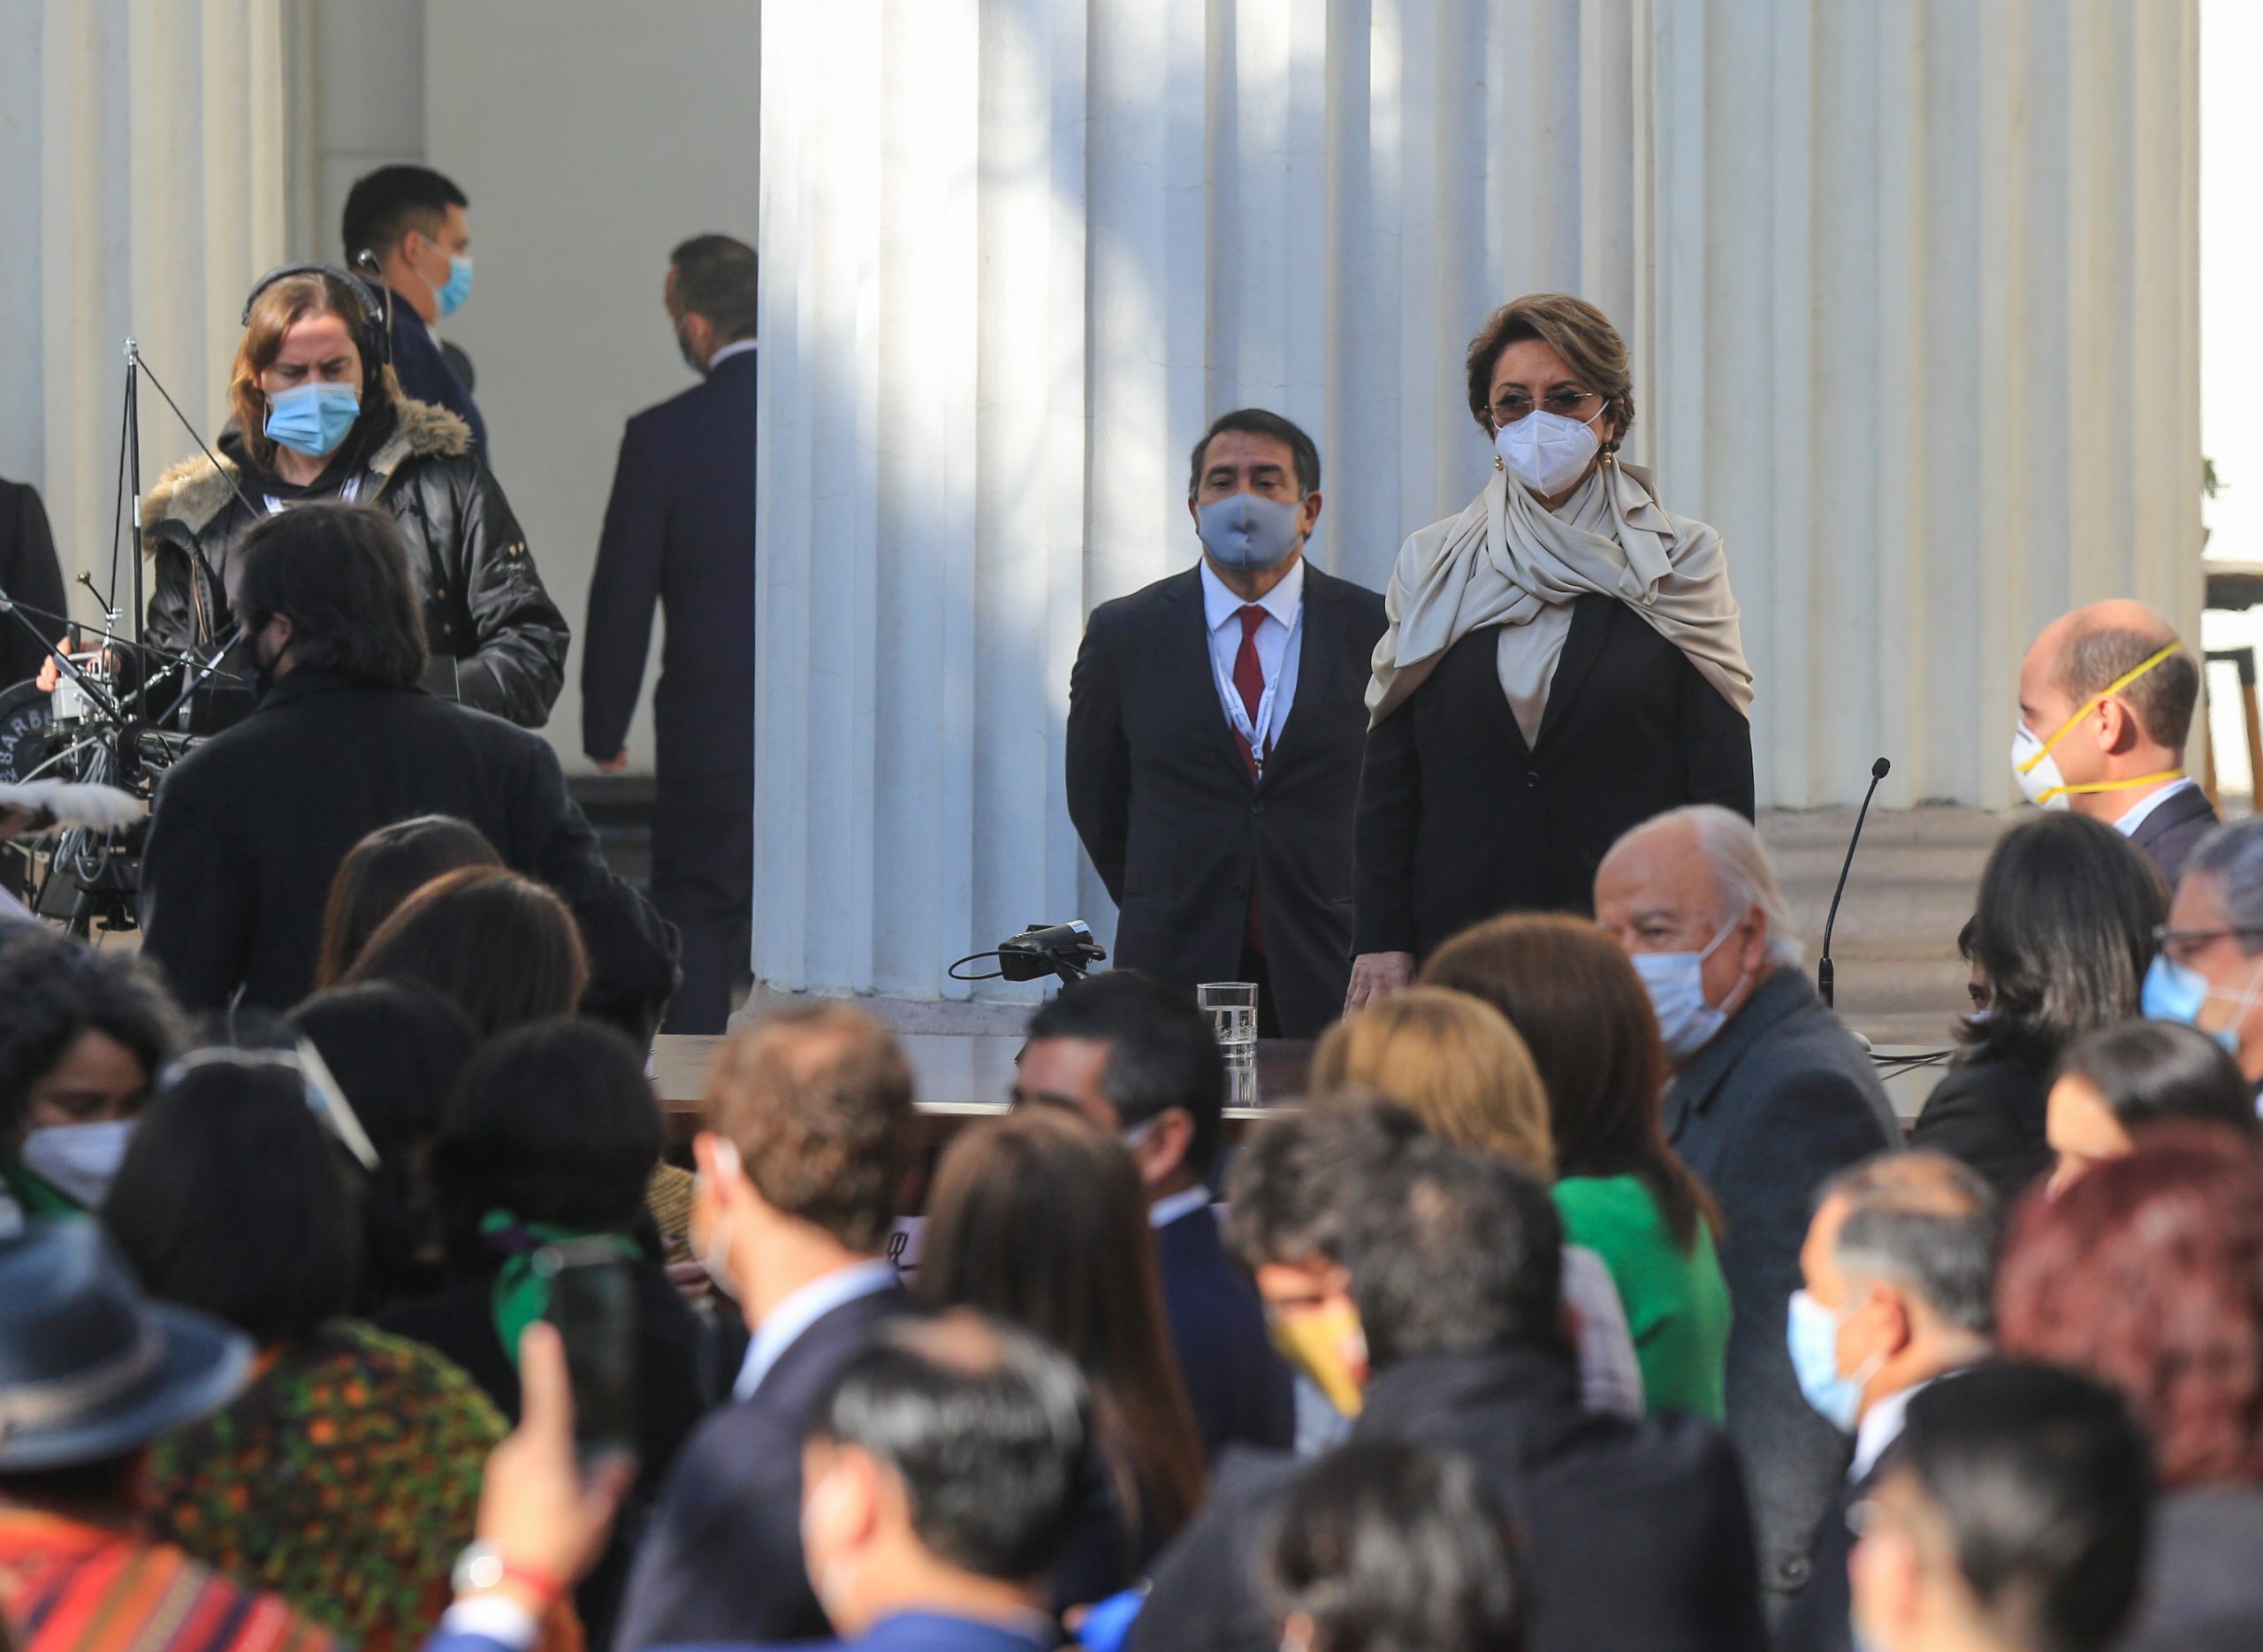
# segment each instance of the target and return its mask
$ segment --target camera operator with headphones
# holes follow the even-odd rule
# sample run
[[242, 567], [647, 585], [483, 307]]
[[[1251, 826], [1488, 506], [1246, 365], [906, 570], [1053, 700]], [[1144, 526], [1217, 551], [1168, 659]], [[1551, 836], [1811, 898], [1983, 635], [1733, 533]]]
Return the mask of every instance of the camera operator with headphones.
[[[144, 633], [150, 644], [206, 654], [230, 636], [240, 539], [256, 521], [310, 499], [373, 505], [394, 517], [407, 537], [432, 664], [424, 686], [530, 729], [543, 725], [561, 686], [569, 628], [547, 595], [501, 488], [472, 450], [470, 429], [455, 414], [404, 397], [385, 354], [383, 310], [363, 284], [331, 264], [298, 263], [271, 270], [251, 291], [229, 389], [232, 420], [217, 440], [218, 460], [201, 455], [167, 470], [141, 502], [144, 533], [156, 581]], [[226, 666], [263, 688], [249, 646], [231, 648]], [[197, 719], [204, 727], [237, 718], [247, 706]]]

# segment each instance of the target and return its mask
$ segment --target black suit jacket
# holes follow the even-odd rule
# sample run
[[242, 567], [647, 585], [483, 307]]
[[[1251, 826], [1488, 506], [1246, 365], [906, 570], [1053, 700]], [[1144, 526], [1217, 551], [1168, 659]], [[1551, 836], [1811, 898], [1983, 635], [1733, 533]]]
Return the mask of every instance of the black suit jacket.
[[219, 1009], [241, 987], [246, 1003], [286, 1009], [310, 991], [329, 887], [345, 854], [370, 830], [421, 814], [447, 813], [478, 827], [509, 866], [552, 887], [573, 909], [590, 955], [592, 979], [583, 1007], [626, 1028], [652, 1029], [675, 984], [675, 934], [644, 898], [606, 869], [587, 819], [568, 795], [556, 756], [539, 735], [419, 690], [359, 688], [328, 672], [302, 667], [284, 676], [244, 720], [207, 742], [167, 773], [159, 788], [142, 859], [141, 917], [146, 953], [162, 966], [184, 1005], [194, 1012]]
[[[1567, 1354], [1528, 1351], [1424, 1356], [1398, 1363], [1377, 1374], [1352, 1433], [1463, 1451], [1474, 1462], [1507, 1514], [1522, 1562], [1531, 1652], [1756, 1652], [1766, 1644], [1759, 1610], [1750, 1526], [1733, 1458], [1726, 1439], [1703, 1420], [1675, 1413], [1635, 1421], [1582, 1409], [1575, 1366]], [[1292, 1459], [1235, 1452], [1219, 1471], [1208, 1508], [1162, 1556], [1134, 1633], [1133, 1652], [1274, 1652], [1280, 1631], [1255, 1587], [1269, 1519], [1299, 1471]]]
[[1779, 967], [1676, 1077], [1664, 1102], [1666, 1130], [1676, 1152], [1716, 1196], [1726, 1222], [1718, 1254], [1733, 1308], [1726, 1367], [1726, 1423], [1746, 1474], [1758, 1538], [1764, 1587], [1778, 1595], [1796, 1591], [1807, 1580], [1814, 1535], [1843, 1481], [1853, 1443], [1805, 1403], [1791, 1366], [1786, 1338], [1787, 1304], [1802, 1282], [1799, 1261], [1817, 1186], [1838, 1170], [1900, 1145], [1900, 1128], [1868, 1056], [1800, 972]]
[[469, 387], [409, 301], [396, 290], [390, 294], [390, 347], [392, 365], [407, 397], [446, 408], [465, 420], [472, 432], [472, 452], [484, 461], [489, 460], [488, 435], [483, 417]]
[[1909, 1135], [1909, 1146], [1955, 1157], [1983, 1175], [2006, 1207], [2054, 1162], [2046, 1133], [2047, 1100], [2053, 1073], [1998, 1052], [1983, 1043], [1935, 1086]]
[[2221, 822], [2205, 792], [2194, 785], [2163, 801], [2140, 825], [2130, 841], [2150, 858], [2160, 870], [2173, 896], [2187, 860], [2201, 841]]
[[1208, 1458], [1214, 1461], [1229, 1443], [1285, 1451], [1295, 1443], [1294, 1382], [1272, 1344], [1261, 1306], [1252, 1285], [1223, 1248], [1215, 1211], [1206, 1205], [1155, 1230], [1161, 1279], [1172, 1342]]
[[[0, 587], [10, 599], [59, 615], [68, 612], [64, 582], [41, 496], [31, 484], [0, 480]], [[52, 620], [28, 614], [0, 615], [0, 688], [34, 678], [49, 657], [42, 639], [51, 642], [63, 636], [65, 628]]]
[[1848, 1519], [1854, 1505], [1868, 1495], [1880, 1471], [1876, 1465], [1863, 1479], [1848, 1481], [1826, 1514], [1817, 1534], [1810, 1558], [1810, 1574], [1805, 1587], [1792, 1603], [1777, 1632], [1774, 1652], [1854, 1652], [1850, 1618], [1851, 1588], [1848, 1567], [1854, 1542]]
[[642, 683], [656, 598], [667, 616], [654, 712], [659, 781], [746, 780], [737, 795], [751, 797], [754, 729], [757, 355], [751, 351], [722, 362], [703, 382], [630, 419], [625, 430], [591, 583], [582, 663], [583, 748], [593, 760], [609, 759], [621, 749]]
[[751, 1397], [712, 1413], [687, 1441], [666, 1484], [633, 1566], [614, 1642], [615, 1652], [634, 1652], [649, 1646], [787, 1641], [829, 1636], [831, 1628], [805, 1577], [800, 1537], [801, 1449], [808, 1417], [837, 1374], [877, 1326], [908, 1309], [903, 1292], [889, 1290], [849, 1301], [815, 1321], [780, 1355]]
[[1498, 626], [1473, 630], [1449, 648], [1429, 676], [1368, 735], [1358, 808], [1358, 952], [1429, 952], [1464, 928], [1505, 910], [1545, 909], [1591, 913], [1596, 867], [1623, 832], [1672, 807], [1711, 802], [1753, 816], [1755, 795], [1749, 725], [1674, 647], [1615, 597], [1579, 598], [1535, 742], [1528, 747], [1500, 685], [1497, 664]]
[[1093, 611], [1072, 674], [1065, 750], [1069, 813], [1120, 915], [1113, 962], [1179, 986], [1236, 978], [1239, 968], [1250, 880], [1257, 879], [1271, 988], [1284, 1036], [1314, 1037], [1340, 1012], [1348, 979], [1352, 938], [1352, 821], [1365, 733], [1364, 697], [1373, 648], [1384, 626], [1381, 596], [1307, 565], [1296, 696], [1260, 782], [1253, 785], [1220, 702], [1211, 664], [1199, 568], [1190, 568]]

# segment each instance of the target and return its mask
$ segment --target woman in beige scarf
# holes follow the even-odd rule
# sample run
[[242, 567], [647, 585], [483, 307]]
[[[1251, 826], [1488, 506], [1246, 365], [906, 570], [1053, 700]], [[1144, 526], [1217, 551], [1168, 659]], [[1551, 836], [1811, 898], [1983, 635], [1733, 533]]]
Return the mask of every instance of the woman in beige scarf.
[[1493, 313], [1467, 353], [1468, 407], [1496, 447], [1495, 475], [1467, 508], [1408, 537], [1394, 567], [1368, 697], [1370, 726], [1359, 810], [1356, 953], [1346, 1009], [1405, 985], [1421, 955], [1461, 929], [1505, 910], [1591, 910], [1593, 870], [1619, 834], [1665, 809], [1706, 801], [1753, 813], [1750, 683], [1719, 535], [1662, 506], [1650, 476], [1615, 458], [1634, 415], [1625, 342], [1599, 310], [1575, 297], [1548, 293], [1520, 299]]

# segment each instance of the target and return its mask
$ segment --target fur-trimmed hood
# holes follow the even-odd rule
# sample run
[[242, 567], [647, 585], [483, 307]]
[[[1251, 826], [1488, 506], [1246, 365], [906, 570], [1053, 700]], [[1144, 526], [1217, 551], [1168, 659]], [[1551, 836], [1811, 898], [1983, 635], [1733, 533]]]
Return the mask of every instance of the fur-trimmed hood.
[[[142, 499], [141, 516], [146, 529], [166, 521], [179, 522], [191, 534], [200, 533], [232, 497], [240, 468], [225, 452], [217, 455], [217, 464], [202, 453], [166, 469]], [[405, 459], [427, 456], [458, 457], [471, 451], [471, 428], [461, 416], [438, 406], [403, 398], [395, 400], [394, 429], [367, 462], [366, 471], [387, 481]], [[154, 554], [154, 544], [145, 548]]]

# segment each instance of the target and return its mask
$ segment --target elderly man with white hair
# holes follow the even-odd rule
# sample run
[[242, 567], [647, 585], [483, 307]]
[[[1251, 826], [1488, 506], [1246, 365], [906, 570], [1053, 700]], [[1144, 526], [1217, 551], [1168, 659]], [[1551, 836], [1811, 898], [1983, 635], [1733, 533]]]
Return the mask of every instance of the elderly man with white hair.
[[1665, 812], [1622, 836], [1600, 864], [1594, 890], [1596, 918], [1627, 950], [1650, 992], [1674, 1073], [1663, 1113], [1672, 1146], [1719, 1201], [1726, 1231], [1719, 1252], [1733, 1311], [1726, 1362], [1726, 1423], [1747, 1475], [1759, 1543], [1763, 1585], [1779, 1610], [1806, 1581], [1814, 1536], [1843, 1479], [1852, 1443], [1804, 1400], [1787, 1345], [1787, 1299], [1802, 1287], [1800, 1256], [1816, 1189], [1836, 1173], [1901, 1142], [1898, 1123], [1866, 1053], [1804, 978], [1784, 897], [1752, 824], [1727, 809], [1705, 804]]

